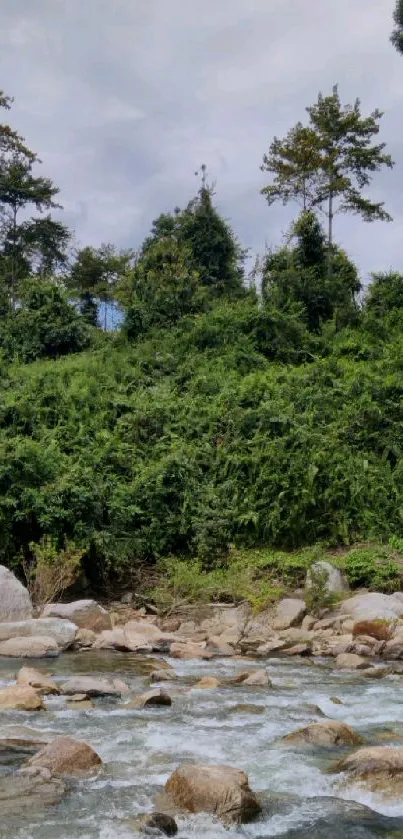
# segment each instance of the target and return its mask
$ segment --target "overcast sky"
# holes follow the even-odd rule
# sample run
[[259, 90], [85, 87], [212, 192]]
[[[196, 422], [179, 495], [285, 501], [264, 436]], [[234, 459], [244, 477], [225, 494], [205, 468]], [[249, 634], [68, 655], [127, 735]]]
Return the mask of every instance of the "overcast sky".
[[60, 186], [65, 220], [74, 230], [81, 245], [112, 241], [121, 246], [138, 246], [158, 213], [186, 203], [198, 188], [194, 172], [203, 161], [215, 182], [219, 208], [232, 223], [243, 244], [258, 254], [266, 244], [279, 244], [295, 209], [269, 208], [258, 191], [266, 182], [259, 168], [263, 154], [274, 135], [283, 136], [296, 121], [305, 118], [304, 108], [315, 101], [319, 90], [331, 94], [332, 84], [338, 83], [343, 104], [360, 97], [365, 114], [377, 107], [384, 111], [381, 134], [397, 164], [374, 178], [372, 196], [385, 201], [394, 223], [366, 224], [351, 216], [336, 219], [336, 238], [359, 264], [364, 279], [370, 270], [403, 269], [403, 60], [389, 42], [395, 0], [151, 0], [0, 0], [0, 88], [16, 98], [9, 121], [24, 134], [30, 146], [41, 154], [44, 172]]

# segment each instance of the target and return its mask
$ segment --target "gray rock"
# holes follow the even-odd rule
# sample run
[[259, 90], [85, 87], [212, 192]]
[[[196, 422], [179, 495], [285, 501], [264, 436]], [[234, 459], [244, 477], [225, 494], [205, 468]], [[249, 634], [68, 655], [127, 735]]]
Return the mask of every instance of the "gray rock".
[[19, 637], [11, 638], [0, 643], [0, 656], [20, 658], [28, 658], [32, 659], [40, 658], [57, 657], [59, 654], [59, 648], [54, 638], [43, 636], [38, 637], [34, 636], [28, 637]]
[[274, 617], [273, 626], [275, 630], [287, 629], [300, 623], [306, 614], [306, 603], [302, 600], [290, 598], [287, 598], [282, 600], [278, 603]]
[[403, 615], [403, 604], [402, 600], [394, 595], [389, 595], [373, 592], [350, 597], [342, 603], [343, 614], [350, 615], [355, 621], [381, 619], [392, 620], [399, 618]]
[[0, 623], [0, 642], [8, 640], [12, 638], [25, 638], [33, 636], [38, 637], [44, 636], [48, 638], [53, 638], [60, 649], [66, 649], [73, 644], [77, 631], [77, 626], [69, 621], [55, 618], [48, 618], [44, 619], [32, 619], [16, 622]]
[[91, 599], [75, 601], [67, 604], [57, 603], [48, 604], [44, 609], [40, 618], [60, 618], [68, 620], [75, 624], [81, 629], [87, 629], [95, 632], [99, 632], [112, 629], [112, 623], [109, 613], [95, 601]]
[[59, 803], [66, 791], [65, 783], [60, 778], [54, 778], [48, 769], [31, 767], [22, 769], [18, 772], [0, 776], [0, 816], [4, 817], [24, 813], [29, 817], [32, 812]]
[[20, 583], [12, 572], [4, 566], [0, 566], [0, 622], [4, 622], [25, 620], [32, 617], [33, 611], [30, 595], [25, 587]]
[[[320, 560], [322, 561], [315, 562], [312, 567], [313, 572], [325, 572], [327, 576], [326, 587], [328, 593], [335, 594], [343, 594], [350, 591], [347, 579], [343, 573], [329, 562]], [[312, 587], [312, 572], [309, 568], [306, 579], [306, 588], [309, 589]]]
[[95, 678], [88, 676], [81, 676], [70, 679], [61, 686], [62, 693], [65, 695], [71, 695], [83, 693], [89, 696], [121, 696], [122, 691], [121, 687], [109, 679]]

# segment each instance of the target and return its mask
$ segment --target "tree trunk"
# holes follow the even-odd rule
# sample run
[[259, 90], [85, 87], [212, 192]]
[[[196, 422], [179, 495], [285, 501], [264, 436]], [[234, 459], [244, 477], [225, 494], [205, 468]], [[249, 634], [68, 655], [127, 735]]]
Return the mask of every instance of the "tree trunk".
[[332, 186], [330, 186], [328, 208], [328, 256], [327, 265], [328, 279], [331, 279], [332, 275], [333, 259], [332, 249], [333, 241], [333, 219], [334, 215], [333, 206], [333, 195]]

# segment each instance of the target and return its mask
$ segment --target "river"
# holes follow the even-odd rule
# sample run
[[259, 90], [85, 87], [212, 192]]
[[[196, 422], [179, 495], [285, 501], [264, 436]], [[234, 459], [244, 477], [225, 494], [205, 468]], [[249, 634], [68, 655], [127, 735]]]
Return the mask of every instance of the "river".
[[[153, 799], [174, 769], [183, 762], [224, 763], [246, 770], [252, 789], [262, 797], [263, 815], [258, 822], [230, 830], [233, 839], [267, 839], [371, 839], [375, 837], [403, 838], [403, 801], [387, 805], [372, 794], [340, 786], [340, 777], [327, 771], [334, 760], [350, 750], [291, 749], [283, 747], [279, 738], [301, 726], [320, 719], [313, 706], [318, 706], [325, 715], [349, 723], [371, 744], [403, 745], [403, 681], [397, 676], [372, 681], [358, 673], [336, 672], [328, 661], [273, 658], [267, 661], [222, 659], [209, 662], [170, 661], [178, 675], [185, 677], [215, 675], [227, 678], [240, 670], [266, 666], [274, 688], [221, 687], [215, 690], [187, 689], [183, 681], [164, 684], [164, 688], [173, 695], [172, 707], [127, 711], [122, 700], [96, 699], [93, 711], [68, 710], [62, 697], [46, 697], [46, 713], [1, 712], [0, 725], [20, 723], [47, 733], [69, 735], [87, 741], [101, 756], [105, 766], [96, 777], [77, 781], [62, 803], [40, 815], [15, 815], [0, 824], [0, 839], [127, 839], [136, 835], [127, 820], [152, 809]], [[53, 673], [56, 681], [75, 675], [112, 675], [123, 679], [137, 693], [145, 692], [150, 681], [141, 673], [141, 659], [129, 653], [65, 653], [60, 658], [32, 664]], [[228, 830], [210, 816], [204, 814], [178, 818], [178, 839], [228, 839]], [[3, 687], [13, 681], [18, 665], [8, 659], [0, 659], [0, 683]], [[335, 704], [330, 697], [337, 697], [343, 704]], [[11, 771], [8, 763], [0, 771]]]

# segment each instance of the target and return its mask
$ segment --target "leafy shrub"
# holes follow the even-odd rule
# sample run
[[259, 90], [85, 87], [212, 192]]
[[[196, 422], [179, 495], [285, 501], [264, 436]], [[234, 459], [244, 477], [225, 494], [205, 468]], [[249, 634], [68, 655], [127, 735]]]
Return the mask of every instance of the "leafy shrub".
[[336, 594], [328, 590], [328, 571], [324, 568], [316, 567], [313, 565], [310, 569], [310, 585], [306, 588], [305, 595], [305, 601], [309, 614], [319, 617], [322, 611], [330, 608], [335, 605], [338, 599]]
[[377, 591], [389, 593], [400, 589], [403, 581], [403, 560], [397, 552], [388, 547], [370, 546], [368, 547], [358, 547], [348, 552], [344, 558], [345, 568], [350, 584], [354, 587], [367, 587]]
[[26, 363], [41, 358], [54, 358], [83, 350], [90, 344], [90, 331], [84, 319], [69, 301], [63, 289], [51, 282], [27, 281], [22, 288], [19, 308], [10, 312], [7, 318], [3, 320], [0, 336], [0, 344], [9, 358], [17, 357]]
[[45, 537], [37, 544], [31, 542], [30, 547], [31, 554], [30, 559], [23, 561], [23, 567], [29, 592], [35, 606], [42, 607], [48, 603], [55, 601], [77, 580], [80, 570], [83, 551], [79, 550], [71, 543], [67, 543], [63, 549], [59, 550], [54, 540]]

